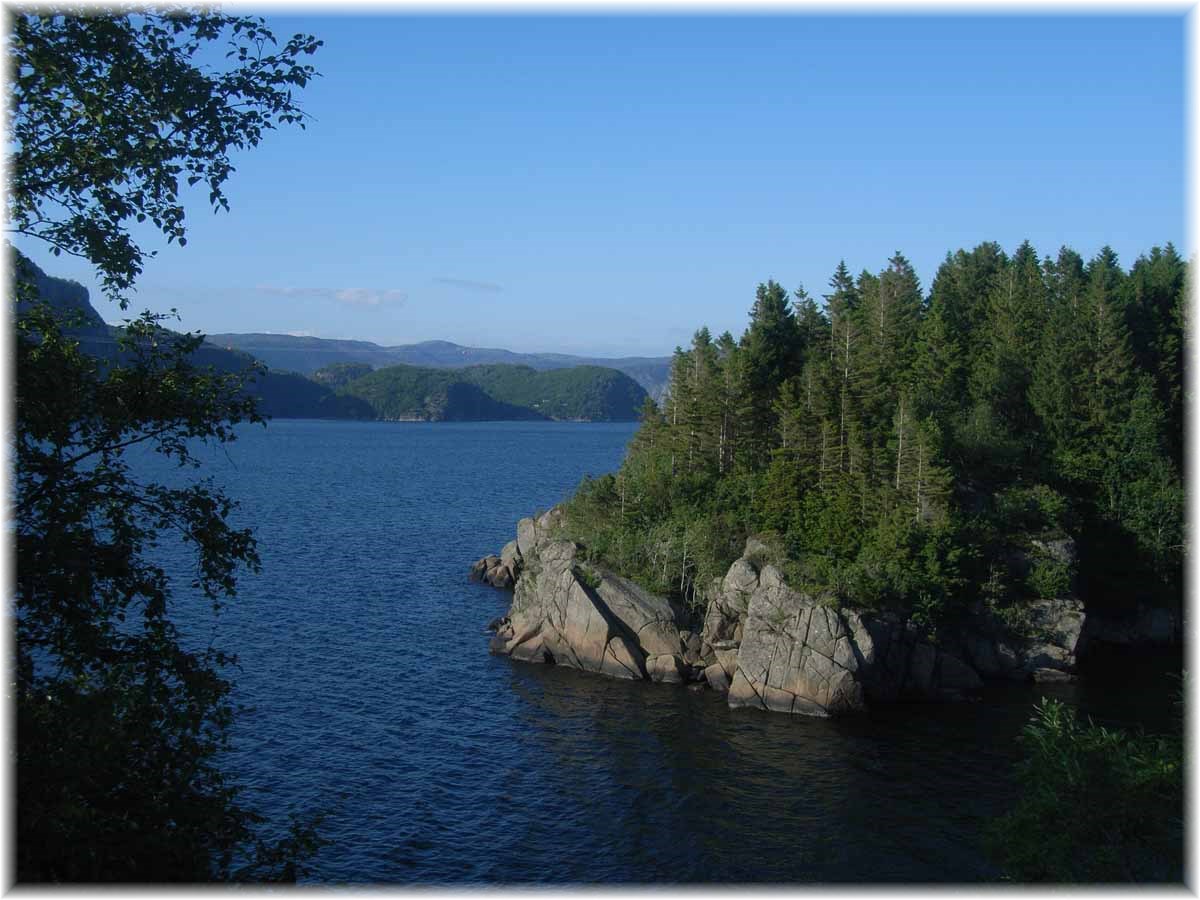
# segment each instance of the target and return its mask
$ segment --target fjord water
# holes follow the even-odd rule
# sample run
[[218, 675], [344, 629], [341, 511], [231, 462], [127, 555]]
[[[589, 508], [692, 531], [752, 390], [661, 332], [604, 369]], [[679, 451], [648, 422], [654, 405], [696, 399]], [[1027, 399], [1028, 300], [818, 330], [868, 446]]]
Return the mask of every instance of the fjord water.
[[[982, 849], [982, 827], [1011, 802], [1017, 736], [1037, 695], [1027, 686], [991, 689], [980, 702], [938, 706], [897, 706], [834, 722], [726, 708], [724, 698], [706, 689], [618, 681], [488, 655], [485, 624], [506, 611], [511, 594], [467, 582], [468, 565], [514, 537], [516, 521], [566, 497], [585, 473], [600, 474], [618, 467], [633, 424], [532, 423], [358, 423], [285, 420], [241, 429], [234, 445], [202, 451], [203, 470], [242, 502], [235, 521], [257, 529], [263, 572], [241, 578], [239, 597], [217, 618], [181, 593], [180, 615], [190, 636], [239, 655], [236, 699], [248, 708], [238, 720], [226, 765], [246, 787], [246, 800], [279, 824], [290, 814], [326, 813], [321, 834], [330, 841], [314, 860], [314, 881], [391, 883], [973, 881], [997, 877]], [[148, 474], [181, 477], [146, 459]], [[1089, 703], [1085, 689], [1067, 686], [1073, 700]]]

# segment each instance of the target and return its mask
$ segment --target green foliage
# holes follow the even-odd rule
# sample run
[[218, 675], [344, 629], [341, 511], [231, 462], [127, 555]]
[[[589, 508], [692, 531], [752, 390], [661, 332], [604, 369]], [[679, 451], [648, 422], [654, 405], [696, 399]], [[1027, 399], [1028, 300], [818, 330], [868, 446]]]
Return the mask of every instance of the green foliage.
[[[148, 314], [130, 323], [123, 334], [127, 363], [115, 368], [82, 353], [48, 308], [36, 305], [18, 324], [16, 347], [16, 698], [17, 878], [22, 881], [197, 881], [234, 878], [277, 878], [299, 874], [297, 858], [257, 840], [253, 826], [261, 819], [237, 802], [237, 790], [216, 765], [233, 715], [223, 670], [236, 660], [214, 649], [185, 651], [171, 618], [172, 596], [166, 572], [147, 560], [147, 551], [170, 531], [194, 547], [196, 562], [193, 584], [217, 609], [234, 594], [236, 570], [259, 566], [252, 532], [228, 524], [237, 504], [209, 481], [178, 488], [135, 479], [127, 455], [131, 447], [144, 446], [182, 466], [195, 467], [192, 441], [230, 442], [238, 421], [260, 421], [240, 377], [199, 370], [189, 361], [199, 337], [173, 335]], [[310, 824], [292, 834], [296, 848], [315, 846]], [[267, 856], [279, 857], [280, 866], [265, 869]]]
[[1021, 792], [1014, 809], [996, 822], [991, 833], [991, 844], [1009, 879], [1024, 882], [1108, 882], [1183, 881], [1183, 752], [1181, 735], [1154, 736], [1080, 723], [1074, 711], [1058, 701], [1045, 700], [1035, 711], [1021, 738], [1026, 754], [1017, 771]]
[[1051, 599], [1063, 597], [1069, 593], [1072, 582], [1072, 571], [1070, 566], [1065, 562], [1048, 557], [1041, 557], [1034, 562], [1027, 580], [1028, 586], [1033, 595], [1043, 599]]
[[[1075, 539], [1088, 602], [1104, 590], [1121, 605], [1177, 598], [1182, 578], [1183, 482], [1172, 452], [1180, 437], [1178, 423], [1164, 404], [1181, 374], [1176, 313], [1183, 295], [1182, 260], [1156, 251], [1127, 276], [1107, 248], [1087, 263], [1065, 248], [1055, 261], [1042, 261], [1026, 242], [1010, 258], [994, 243], [946, 256], [926, 301], [910, 264], [898, 253], [878, 275], [837, 267], [823, 311], [800, 289], [793, 311], [780, 284], [760, 284], [746, 331], [739, 341], [701, 329], [673, 358], [671, 388], [661, 411], [649, 404], [619, 474], [583, 485], [571, 503], [568, 527], [592, 555], [648, 586], [698, 603], [752, 534], [772, 534], [785, 556], [777, 564], [793, 583], [857, 608], [898, 609], [933, 635], [980, 597], [1018, 630], [1027, 624], [1023, 607], [1031, 598], [1060, 596], [1077, 586], [1072, 566], [1046, 557], [1028, 562], [1033, 540]], [[1156, 325], [1127, 329], [1131, 278]]]
[[[223, 186], [234, 169], [229, 151], [258, 145], [267, 131], [288, 123], [303, 128], [305, 116], [293, 97], [293, 88], [302, 88], [318, 73], [297, 59], [314, 53], [322, 42], [308, 35], [295, 35], [281, 47], [261, 18], [231, 16], [205, 9], [143, 10], [134, 15], [97, 14], [94, 9], [59, 9], [11, 14], [8, 46], [10, 131], [8, 212], [11, 230], [47, 241], [54, 251], [84, 258], [96, 266], [106, 293], [123, 304], [148, 255], [130, 231], [134, 224], [149, 221], [171, 242], [186, 243], [180, 181], [207, 186], [212, 207], [229, 209]], [[227, 42], [229, 67], [215, 70], [197, 61], [213, 42]]]
[[379, 418], [396, 420], [567, 419], [594, 421], [634, 420], [647, 396], [643, 388], [622, 372], [597, 366], [582, 366], [538, 372], [527, 366], [496, 364], [452, 370], [399, 365], [375, 370], [343, 384], [338, 393], [366, 401]]
[[[11, 282], [17, 303], [13, 510], [15, 545], [15, 875], [20, 882], [295, 880], [320, 842], [313, 823], [293, 822], [289, 836], [269, 843], [259, 835], [260, 816], [239, 803], [237, 788], [218, 767], [234, 712], [224, 671], [236, 660], [213, 648], [188, 650], [173, 622], [174, 597], [167, 574], [148, 558], [154, 545], [174, 533], [191, 547], [196, 564], [190, 586], [217, 609], [235, 593], [237, 571], [259, 565], [253, 535], [229, 523], [237, 505], [209, 480], [176, 487], [136, 478], [127, 453], [136, 447], [184, 467], [195, 466], [194, 441], [227, 443], [239, 421], [261, 421], [243, 375], [197, 364], [202, 337], [174, 334], [148, 313], [127, 323], [112, 354], [99, 358], [81, 351], [78, 325], [95, 337], [102, 323], [61, 318], [38, 294], [44, 281], [17, 255]], [[206, 184], [210, 206], [228, 209], [229, 151], [257, 145], [268, 129], [304, 122], [292, 93], [316, 74], [297, 58], [313, 53], [321, 42], [299, 34], [280, 48], [261, 20], [194, 8], [113, 13], [79, 9], [9, 11], [9, 229], [91, 262], [107, 294], [123, 307], [148, 255], [131, 231], [147, 220], [171, 242], [186, 243], [180, 181]], [[224, 68], [198, 64], [215, 40], [229, 48]]]
[[578, 580], [584, 585], [590, 589], [595, 590], [599, 588], [602, 581], [601, 576], [590, 566], [585, 564], [573, 567], [573, 572]]
[[1017, 483], [993, 495], [990, 514], [998, 530], [1010, 534], [1022, 531], [1050, 536], [1062, 535], [1071, 531], [1074, 523], [1073, 514], [1067, 497], [1045, 484], [1026, 485]]

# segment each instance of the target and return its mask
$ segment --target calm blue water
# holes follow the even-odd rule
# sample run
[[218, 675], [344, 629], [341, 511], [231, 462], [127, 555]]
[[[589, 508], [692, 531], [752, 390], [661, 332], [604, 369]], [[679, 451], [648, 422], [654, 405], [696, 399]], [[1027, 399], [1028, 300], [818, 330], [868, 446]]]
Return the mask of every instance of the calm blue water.
[[398, 883], [963, 881], [995, 877], [980, 846], [980, 827], [1011, 801], [1010, 768], [1018, 753], [1014, 740], [1036, 695], [1026, 687], [992, 690], [977, 704], [887, 708], [853, 720], [825, 721], [727, 709], [723, 698], [707, 690], [622, 682], [489, 656], [485, 624], [505, 611], [511, 595], [467, 582], [468, 565], [512, 539], [517, 519], [562, 500], [584, 476], [616, 469], [635, 426], [623, 424], [517, 423], [364, 423], [280, 421], [248, 430], [229, 448], [204, 453], [205, 469], [243, 503], [236, 521], [256, 527], [264, 570], [242, 579], [239, 598], [214, 622], [197, 603], [181, 611], [190, 632], [240, 656], [237, 698], [251, 709], [238, 720], [229, 766], [247, 787], [246, 800], [280, 823], [291, 813], [327, 812], [322, 834], [332, 842], [315, 858], [316, 881]]

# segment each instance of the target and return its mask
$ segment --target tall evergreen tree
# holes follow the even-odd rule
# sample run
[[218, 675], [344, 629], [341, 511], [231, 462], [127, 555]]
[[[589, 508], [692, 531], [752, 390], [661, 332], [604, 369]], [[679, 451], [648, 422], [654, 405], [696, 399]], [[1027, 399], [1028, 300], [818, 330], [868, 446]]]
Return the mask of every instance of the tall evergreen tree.
[[994, 282], [1006, 263], [1006, 257], [999, 245], [993, 242], [983, 242], [969, 252], [962, 250], [947, 255], [931, 284], [929, 302], [930, 308], [939, 308], [949, 337], [960, 347], [966, 358], [968, 370], [971, 362], [978, 354], [979, 343], [985, 333], [986, 303]]
[[862, 403], [864, 416], [871, 427], [884, 437], [890, 422], [891, 412], [898, 400], [900, 386], [910, 380], [917, 331], [923, 307], [923, 299], [917, 277], [911, 265], [903, 255], [897, 252], [877, 280], [873, 290], [863, 291], [859, 317], [864, 336], [861, 346], [860, 368], [863, 374]]
[[838, 429], [837, 433], [838, 469], [844, 469], [847, 454], [848, 432], [852, 415], [857, 403], [856, 390], [859, 380], [854, 364], [858, 360], [860, 331], [858, 325], [859, 291], [843, 260], [839, 264], [830, 281], [832, 293], [825, 295], [830, 323], [829, 355], [832, 384], [836, 385]]
[[1128, 281], [1129, 298], [1126, 308], [1126, 324], [1130, 332], [1131, 348], [1139, 368], [1154, 375], [1157, 396], [1165, 411], [1166, 444], [1177, 469], [1182, 469], [1183, 422], [1184, 311], [1186, 307], [1187, 266], [1169, 242], [1165, 248], [1153, 247], [1148, 256], [1140, 256], [1131, 269]]
[[806, 361], [819, 356], [829, 356], [831, 335], [829, 321], [825, 314], [801, 285], [795, 292], [794, 297], [795, 314], [799, 344], [801, 348], [802, 360]]
[[1032, 452], [1030, 445], [1035, 439], [1034, 416], [1028, 397], [1032, 376], [1031, 360], [1035, 357], [1039, 334], [1047, 312], [1046, 288], [1039, 260], [1032, 246], [1026, 240], [994, 277], [986, 301], [983, 332], [971, 373], [970, 390], [974, 403], [986, 405], [998, 428], [1010, 438], [1026, 446], [1027, 452]]
[[774, 404], [779, 387], [786, 379], [799, 372], [801, 360], [800, 334], [785, 289], [773, 280], [758, 286], [755, 304], [750, 313], [750, 324], [740, 343], [741, 381], [739, 392], [742, 400], [740, 451], [745, 465], [752, 470], [763, 468], [769, 457], [770, 444], [776, 423]]

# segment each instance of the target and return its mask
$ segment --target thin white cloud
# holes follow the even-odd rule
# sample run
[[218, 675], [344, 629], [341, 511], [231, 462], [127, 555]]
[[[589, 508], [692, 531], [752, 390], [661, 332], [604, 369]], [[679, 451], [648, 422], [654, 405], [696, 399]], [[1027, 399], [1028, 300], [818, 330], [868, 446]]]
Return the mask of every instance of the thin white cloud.
[[500, 285], [492, 282], [446, 277], [438, 277], [433, 280], [439, 283], [474, 291], [489, 292], [502, 292], [504, 288]]
[[286, 297], [311, 297], [328, 300], [347, 305], [356, 306], [373, 307], [402, 304], [407, 298], [406, 292], [396, 289], [302, 287], [283, 287], [268, 285], [257, 285], [256, 290], [267, 294]]

